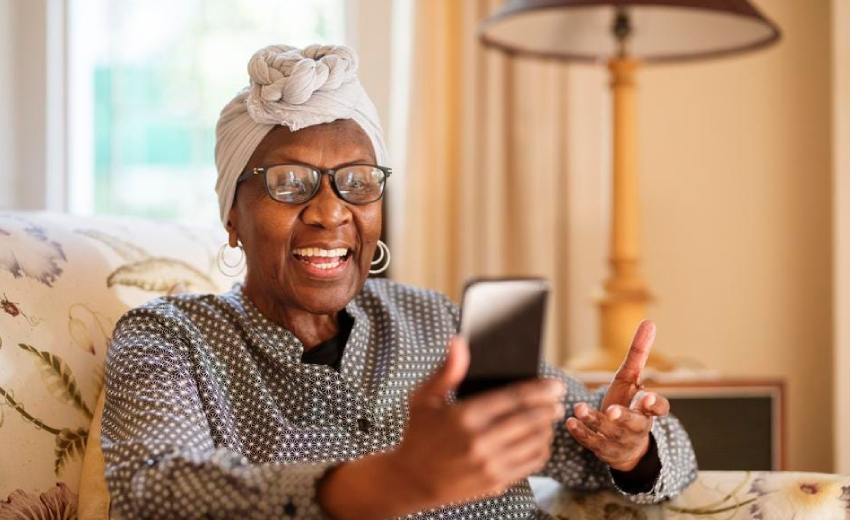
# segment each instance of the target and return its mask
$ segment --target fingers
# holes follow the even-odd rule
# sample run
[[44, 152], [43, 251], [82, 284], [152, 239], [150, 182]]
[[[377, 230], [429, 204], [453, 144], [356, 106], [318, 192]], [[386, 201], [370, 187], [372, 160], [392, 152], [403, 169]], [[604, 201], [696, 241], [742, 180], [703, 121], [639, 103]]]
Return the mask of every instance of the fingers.
[[482, 440], [496, 449], [506, 450], [511, 449], [511, 445], [531, 435], [541, 432], [550, 436], [554, 433], [553, 423], [560, 421], [565, 416], [565, 408], [560, 402], [553, 405], [546, 404], [527, 410], [520, 410], [505, 417], [490, 425], [486, 431], [482, 433]]
[[602, 435], [592, 430], [578, 419], [574, 417], [570, 417], [566, 422], [566, 426], [568, 430], [579, 443], [583, 446], [598, 454], [601, 450], [606, 441]]
[[497, 495], [502, 493], [511, 485], [522, 479], [539, 472], [544, 467], [551, 457], [551, 449], [548, 444], [528, 451], [526, 457], [513, 459], [507, 464], [493, 464], [494, 469], [492, 470], [498, 477], [491, 480], [497, 484], [490, 487], [486, 495]]
[[567, 429], [580, 444], [594, 452], [600, 459], [614, 467], [619, 467], [639, 459], [645, 451], [649, 434], [652, 427], [653, 417], [645, 415], [641, 412], [617, 405], [609, 406], [605, 413], [596, 410], [585, 403], [577, 403], [574, 408], [575, 417], [569, 418], [566, 422]]
[[542, 449], [550, 447], [554, 437], [554, 429], [550, 427], [546, 428], [539, 428], [533, 431], [528, 432], [524, 437], [517, 439], [513, 442], [504, 446], [502, 451], [506, 454], [505, 460], [506, 464], [506, 469], [514, 465], [519, 464], [532, 457]]
[[492, 460], [495, 466], [494, 471], [501, 475], [503, 482], [512, 482], [528, 476], [542, 469], [551, 457], [551, 448], [554, 435], [554, 428], [548, 427], [530, 433], [523, 438], [519, 439], [513, 443], [502, 448]]
[[615, 380], [620, 382], [637, 383], [649, 356], [656, 332], [656, 328], [653, 322], [649, 320], [645, 320], [638, 326], [627, 355], [615, 376]]
[[598, 411], [584, 403], [578, 403], [574, 408], [575, 416], [588, 428], [603, 435], [606, 439], [617, 442], [627, 440], [628, 435], [645, 434], [651, 427], [651, 419], [636, 411], [615, 405], [610, 406], [605, 413]]
[[468, 369], [470, 357], [468, 345], [460, 337], [456, 336], [450, 340], [445, 361], [441, 367], [419, 386], [411, 400], [425, 400], [431, 402], [443, 402], [447, 393], [457, 387], [464, 377]]
[[462, 401], [456, 408], [456, 413], [462, 415], [472, 429], [482, 429], [499, 418], [510, 414], [518, 410], [531, 409], [540, 406], [553, 406], [560, 403], [565, 391], [564, 384], [558, 380], [545, 378], [515, 383], [499, 389], [489, 391]]
[[565, 425], [577, 442], [591, 451], [601, 460], [613, 466], [620, 466], [623, 462], [637, 458], [642, 446], [646, 444], [648, 433], [639, 434], [629, 431], [617, 440], [612, 440], [601, 433], [592, 429], [575, 417], [570, 417]]
[[506, 466], [506, 481], [511, 482], [524, 478], [541, 470], [551, 457], [551, 435], [547, 438], [537, 439], [533, 442], [528, 444], [529, 449], [523, 450], [516, 450], [510, 464]]
[[484, 482], [491, 482], [499, 489], [542, 468], [551, 455], [551, 448], [554, 437], [553, 419], [563, 414], [563, 408], [559, 411], [553, 410], [551, 405], [544, 405], [532, 410], [520, 410], [500, 420], [485, 432], [475, 437], [467, 447], [467, 455], [473, 462], [472, 471], [480, 474]]
[[655, 416], [660, 417], [668, 414], [670, 410], [670, 403], [665, 397], [653, 392], [645, 392], [637, 401], [633, 407], [633, 409], [647, 416]]
[[652, 426], [652, 418], [645, 415], [638, 411], [629, 409], [618, 405], [612, 405], [605, 411], [605, 416], [615, 423], [621, 426], [633, 434], [638, 434], [642, 435], [648, 433]]
[[597, 432], [612, 440], [619, 440], [626, 433], [622, 425], [616, 424], [610, 419], [585, 403], [579, 403], [574, 406], [574, 416], [578, 419], [587, 427], [593, 431]]

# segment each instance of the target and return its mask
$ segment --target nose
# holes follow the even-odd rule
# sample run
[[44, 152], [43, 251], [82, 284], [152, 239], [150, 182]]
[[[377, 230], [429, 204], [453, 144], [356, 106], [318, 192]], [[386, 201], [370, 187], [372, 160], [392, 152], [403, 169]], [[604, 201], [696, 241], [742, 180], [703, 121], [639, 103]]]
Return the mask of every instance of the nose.
[[319, 190], [314, 197], [305, 203], [306, 207], [302, 213], [302, 219], [306, 224], [327, 229], [334, 229], [343, 225], [351, 221], [352, 215], [350, 210], [345, 202], [339, 198], [333, 188], [330, 175], [322, 175], [321, 177]]

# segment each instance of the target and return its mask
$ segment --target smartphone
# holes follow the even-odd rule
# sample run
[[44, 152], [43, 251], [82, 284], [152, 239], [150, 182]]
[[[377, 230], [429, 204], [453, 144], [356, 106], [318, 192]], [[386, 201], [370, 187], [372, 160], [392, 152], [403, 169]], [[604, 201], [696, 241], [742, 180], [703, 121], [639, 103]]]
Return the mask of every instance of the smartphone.
[[463, 293], [459, 335], [469, 344], [471, 358], [467, 375], [457, 389], [457, 397], [461, 398], [518, 381], [537, 377], [541, 356], [544, 321], [549, 290], [549, 285], [546, 280], [537, 278], [479, 278], [466, 283]]

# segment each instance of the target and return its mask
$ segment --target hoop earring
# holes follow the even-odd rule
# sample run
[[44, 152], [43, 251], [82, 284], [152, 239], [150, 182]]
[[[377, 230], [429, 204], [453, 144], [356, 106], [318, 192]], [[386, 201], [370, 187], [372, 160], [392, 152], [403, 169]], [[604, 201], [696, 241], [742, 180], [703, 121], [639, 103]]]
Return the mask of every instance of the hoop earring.
[[371, 262], [372, 266], [373, 265], [379, 264], [384, 261], [386, 255], [386, 260], [383, 266], [375, 269], [371, 269], [368, 271], [372, 274], [379, 274], [387, 270], [389, 266], [391, 261], [391, 257], [389, 249], [387, 245], [382, 241], [378, 240], [377, 244], [380, 252], [379, 257]]
[[245, 260], [245, 256], [244, 249], [240, 243], [237, 247], [241, 254], [239, 260], [235, 263], [231, 264], [226, 261], [225, 256], [225, 252], [228, 244], [224, 243], [219, 250], [217, 257], [217, 265], [219, 270], [226, 276], [231, 277], [235, 277], [243, 273], [248, 264]]

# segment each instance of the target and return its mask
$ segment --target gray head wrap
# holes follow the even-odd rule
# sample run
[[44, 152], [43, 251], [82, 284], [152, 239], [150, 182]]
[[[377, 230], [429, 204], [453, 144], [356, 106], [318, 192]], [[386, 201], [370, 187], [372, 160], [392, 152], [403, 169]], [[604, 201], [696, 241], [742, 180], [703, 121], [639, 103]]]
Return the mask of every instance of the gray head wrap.
[[282, 45], [264, 47], [254, 54], [248, 65], [250, 84], [239, 92], [223, 109], [216, 127], [215, 159], [218, 175], [216, 186], [222, 223], [226, 225], [236, 189], [236, 182], [254, 151], [268, 132], [276, 125], [286, 125], [291, 131], [340, 119], [351, 119], [361, 126], [372, 142], [378, 164], [385, 165], [389, 162], [377, 111], [357, 78], [358, 59], [354, 50], [348, 47], [311, 45], [303, 49]]

